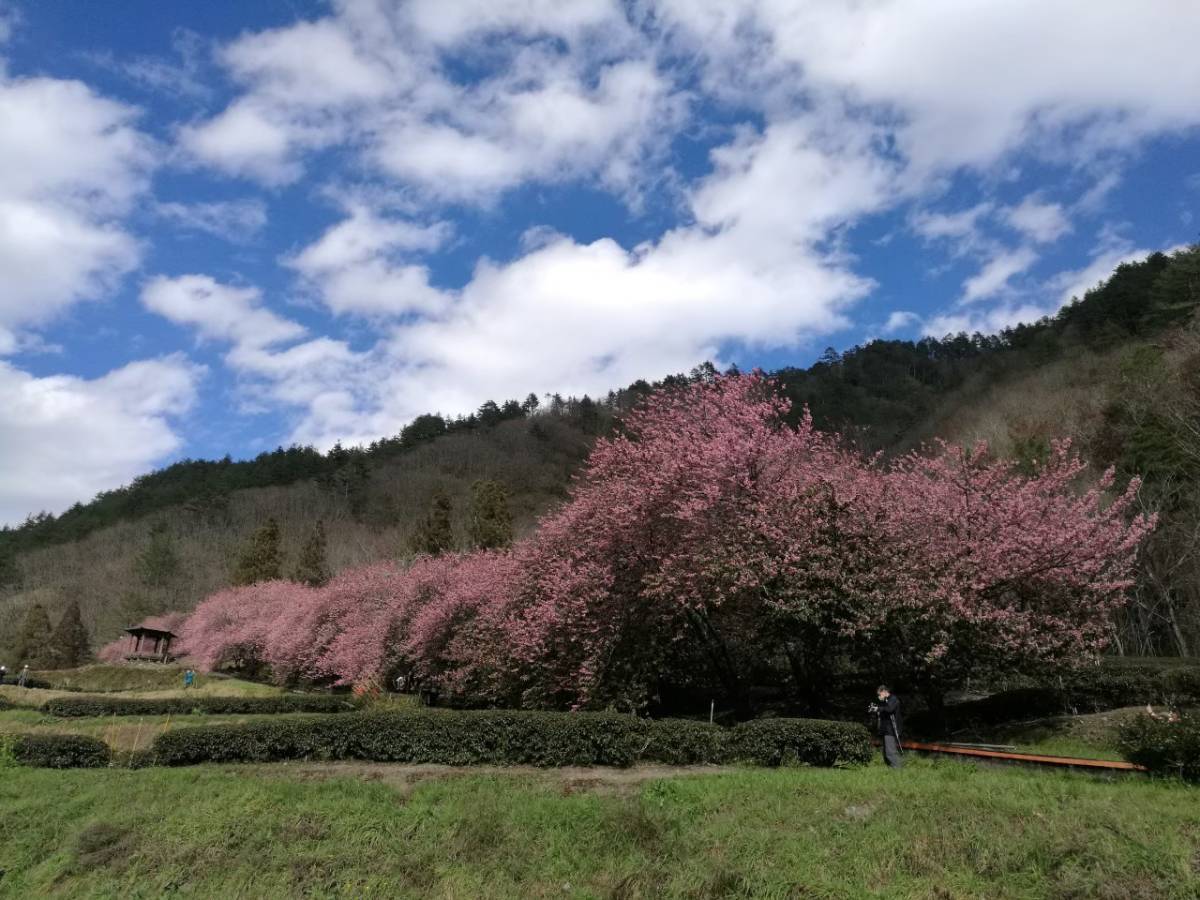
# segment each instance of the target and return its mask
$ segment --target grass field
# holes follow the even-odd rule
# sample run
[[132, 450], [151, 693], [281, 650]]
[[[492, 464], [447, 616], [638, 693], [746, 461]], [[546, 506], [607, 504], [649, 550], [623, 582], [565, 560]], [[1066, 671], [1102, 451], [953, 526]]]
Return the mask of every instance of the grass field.
[[124, 716], [87, 717], [64, 719], [47, 716], [33, 709], [0, 710], [0, 734], [80, 734], [102, 739], [115, 750], [126, 751], [148, 747], [154, 737], [169, 729], [205, 725], [243, 723], [266, 719], [276, 721], [310, 714], [284, 714], [264, 715], [250, 714], [228, 715]]
[[1086, 776], [914, 760], [899, 774], [877, 765], [858, 770], [741, 770], [641, 782], [630, 772], [467, 773], [412, 782], [393, 766], [288, 765], [128, 771], [0, 770], [0, 897], [114, 897], [475, 897], [1070, 898], [1193, 898], [1200, 895], [1200, 794], [1193, 788], [1136, 778], [1101, 782]]
[[[100, 693], [115, 692], [135, 692], [140, 696], [168, 696], [182, 691], [184, 668], [172, 665], [145, 665], [141, 666], [96, 664], [73, 669], [40, 671], [32, 673], [36, 677], [66, 691], [80, 691]], [[196, 672], [194, 684], [190, 691], [204, 694], [226, 696], [231, 695], [268, 696], [280, 693], [280, 689], [270, 685], [246, 681], [224, 675]]]

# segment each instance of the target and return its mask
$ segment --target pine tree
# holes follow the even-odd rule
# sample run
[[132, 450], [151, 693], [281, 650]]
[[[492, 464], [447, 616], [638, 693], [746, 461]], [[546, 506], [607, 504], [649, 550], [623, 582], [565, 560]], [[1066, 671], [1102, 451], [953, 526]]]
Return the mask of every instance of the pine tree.
[[51, 636], [48, 651], [51, 668], [75, 668], [87, 662], [91, 657], [91, 650], [88, 632], [82, 621], [78, 602], [72, 602], [67, 607]]
[[323, 522], [318, 520], [311, 535], [302, 550], [291, 580], [315, 587], [323, 586], [329, 581], [330, 575], [326, 558], [326, 537]]
[[175, 551], [173, 541], [165, 525], [160, 523], [151, 532], [149, 543], [137, 558], [136, 563], [137, 574], [143, 584], [150, 587], [164, 587], [170, 584], [178, 574], [180, 565], [178, 556]]
[[420, 523], [411, 540], [411, 547], [416, 553], [436, 556], [446, 551], [454, 549], [454, 538], [450, 520], [452, 507], [449, 497], [443, 491], [437, 491], [432, 500], [430, 510], [424, 521]]
[[18, 588], [21, 583], [21, 572], [14, 552], [8, 547], [0, 546], [0, 591], [9, 588]]
[[240, 553], [232, 574], [231, 580], [234, 585], [248, 585], [266, 581], [277, 580], [282, 577], [281, 572], [280, 532], [277, 521], [271, 516], [251, 537]]
[[508, 499], [508, 493], [504, 485], [492, 480], [479, 480], [472, 485], [472, 493], [469, 532], [470, 543], [473, 547], [481, 549], [494, 549], [510, 546], [513, 538], [512, 520]]
[[51, 662], [48, 651], [50, 646], [52, 629], [50, 620], [44, 607], [38, 602], [28, 608], [16, 642], [14, 654], [17, 666], [27, 664], [32, 668], [44, 668]]

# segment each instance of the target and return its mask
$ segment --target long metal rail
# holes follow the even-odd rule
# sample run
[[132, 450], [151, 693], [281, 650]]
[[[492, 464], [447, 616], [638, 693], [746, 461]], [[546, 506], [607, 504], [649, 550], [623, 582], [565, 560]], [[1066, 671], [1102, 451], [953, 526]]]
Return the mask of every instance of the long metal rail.
[[944, 754], [1002, 762], [1029, 764], [1051, 767], [1114, 771], [1138, 772], [1145, 771], [1144, 767], [1125, 761], [1078, 758], [986, 749], [930, 742], [904, 740], [901, 746], [906, 750]]

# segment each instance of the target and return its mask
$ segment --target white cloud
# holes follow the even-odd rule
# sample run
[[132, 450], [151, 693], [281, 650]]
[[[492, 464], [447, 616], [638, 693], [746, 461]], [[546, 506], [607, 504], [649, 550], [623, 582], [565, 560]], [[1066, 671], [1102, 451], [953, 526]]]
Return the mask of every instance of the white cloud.
[[900, 310], [891, 313], [885, 323], [882, 330], [884, 334], [890, 335], [907, 329], [921, 323], [921, 317], [917, 314], [913, 312]]
[[[802, 118], [772, 126], [763, 134], [746, 133], [714, 156], [715, 170], [688, 197], [696, 221], [631, 249], [608, 238], [586, 243], [544, 232], [514, 261], [480, 261], [471, 280], [458, 291], [440, 291], [438, 307], [396, 326], [368, 351], [355, 354], [338, 341], [310, 341], [287, 349], [234, 347], [227, 360], [240, 371], [257, 375], [272, 398], [296, 409], [297, 423], [290, 438], [326, 446], [337, 440], [368, 440], [394, 431], [423, 411], [464, 412], [488, 397], [523, 396], [531, 390], [594, 393], [641, 378], [687, 369], [706, 358], [718, 360], [724, 341], [780, 348], [846, 323], [841, 312], [870, 288], [870, 283], [848, 272], [836, 257], [817, 248], [829, 231], [887, 203], [888, 164], [871, 156], [869, 131], [850, 136], [826, 134], [821, 121]], [[289, 262], [324, 290], [325, 301], [336, 308], [327, 273], [352, 272], [363, 279], [363, 290], [343, 311], [392, 312], [405, 296], [389, 254], [434, 240], [441, 235], [358, 208], [348, 217]], [[395, 289], [386, 299], [369, 291], [371, 284]]]
[[1106, 149], [1128, 147], [1152, 133], [1200, 123], [1200, 109], [1191, 86], [1200, 81], [1200, 54], [1195, 53], [1194, 36], [1200, 29], [1200, 4], [1156, 0], [1140, 4], [1094, 3], [1083, 8], [1074, 0], [1023, 0], [975, 5], [966, 16], [958, 0], [883, 0], [869, 4], [803, 2], [799, 0], [729, 0], [723, 4], [700, 5], [688, 0], [660, 0], [654, 5], [660, 22], [680, 48], [702, 56], [707, 89], [773, 110], [802, 96], [820, 101], [834, 93], [895, 120], [897, 149], [911, 161], [910, 175], [916, 178], [961, 165], [988, 166], [1016, 147], [1042, 147], [1053, 153], [1069, 146], [1071, 159], [1089, 158]]
[[66, 375], [37, 377], [0, 361], [0, 463], [0, 522], [17, 525], [28, 513], [43, 510], [58, 513], [75, 502], [126, 483], [182, 446], [170, 423], [193, 403], [196, 384], [204, 371], [177, 356], [131, 363], [92, 380]]
[[204, 72], [206, 51], [204, 39], [195, 32], [181, 28], [172, 33], [171, 46], [179, 61], [157, 56], [123, 54], [119, 57], [110, 51], [89, 52], [82, 54], [86, 60], [102, 69], [118, 74], [144, 90], [167, 95], [175, 99], [207, 100], [212, 94], [212, 88], [204, 81]]
[[978, 273], [964, 282], [961, 302], [970, 303], [993, 297], [1006, 291], [1012, 278], [1026, 271], [1038, 258], [1037, 253], [1026, 246], [1012, 250], [1005, 250], [990, 258]]
[[237, 287], [220, 284], [210, 277], [202, 275], [185, 275], [176, 278], [154, 277], [142, 288], [141, 297], [144, 306], [177, 324], [193, 326], [201, 336], [256, 348], [265, 347], [297, 339], [305, 334], [305, 328], [261, 306], [261, 292], [255, 287]]
[[944, 213], [922, 210], [912, 216], [910, 222], [914, 230], [923, 237], [930, 240], [946, 239], [969, 245], [975, 241], [980, 220], [992, 213], [994, 207], [993, 203], [983, 202], [972, 207], [953, 213]]
[[1034, 194], [1023, 199], [1021, 203], [1004, 211], [1004, 216], [1008, 225], [1029, 239], [1038, 243], [1051, 243], [1072, 230], [1071, 224], [1060, 203], [1044, 203]]
[[516, 32], [529, 36], [548, 35], [577, 41], [583, 32], [597, 28], [625, 29], [625, 22], [620, 7], [611, 0], [577, 0], [568, 4], [557, 0], [459, 0], [453, 4], [440, 0], [414, 0], [409, 11], [413, 25], [432, 42], [439, 45], [452, 45], [472, 36], [488, 32]]
[[152, 159], [149, 141], [131, 126], [136, 111], [98, 96], [81, 83], [45, 78], [9, 79], [0, 68], [0, 195], [0, 268], [4, 281], [0, 297], [0, 327], [11, 334], [20, 328], [46, 322], [75, 302], [102, 295], [139, 262], [139, 246], [118, 219], [145, 188]]
[[285, 261], [314, 287], [330, 310], [337, 314], [352, 313], [370, 316], [396, 315], [415, 312], [430, 313], [443, 309], [447, 302], [446, 295], [429, 284], [429, 272], [425, 266], [403, 262], [413, 252], [434, 250], [445, 242], [451, 230], [447, 223], [423, 225], [403, 220], [383, 218], [364, 206], [353, 206], [347, 219], [329, 228], [317, 241]]
[[179, 202], [165, 202], [157, 204], [154, 211], [162, 218], [181, 228], [205, 233], [232, 241], [245, 241], [257, 235], [267, 224], [267, 208], [262, 200], [255, 198], [237, 200], [183, 203]]
[[[371, 4], [345, 4], [334, 17], [241, 37], [220, 55], [233, 77], [246, 86], [245, 92], [216, 117], [181, 128], [180, 143], [194, 158], [229, 172], [278, 186], [300, 177], [304, 152], [337, 145], [355, 150], [371, 166], [436, 198], [490, 204], [499, 193], [527, 181], [554, 182], [596, 175], [609, 188], [635, 199], [646, 161], [663, 153], [670, 131], [683, 115], [685, 99], [656, 67], [645, 47], [634, 46], [633, 31], [614, 4], [568, 5], [533, 3], [488, 3], [476, 7], [417, 4], [386, 10]], [[485, 34], [504, 37], [483, 55], [491, 69], [483, 78], [457, 81], [446, 72], [442, 55], [454, 44]], [[569, 41], [565, 48], [540, 39], [548, 35]], [[617, 48], [634, 51], [628, 58], [611, 59]]]

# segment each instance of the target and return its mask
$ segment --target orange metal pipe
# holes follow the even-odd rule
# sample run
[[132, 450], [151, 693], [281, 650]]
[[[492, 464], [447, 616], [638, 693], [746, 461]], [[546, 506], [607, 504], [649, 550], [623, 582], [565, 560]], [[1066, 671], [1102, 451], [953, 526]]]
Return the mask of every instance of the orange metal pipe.
[[1145, 771], [1144, 767], [1125, 761], [1089, 759], [1014, 752], [988, 750], [964, 747], [957, 747], [935, 743], [915, 741], [903, 741], [901, 746], [905, 749], [951, 754], [1003, 761], [1030, 763], [1042, 765], [1124, 771]]

